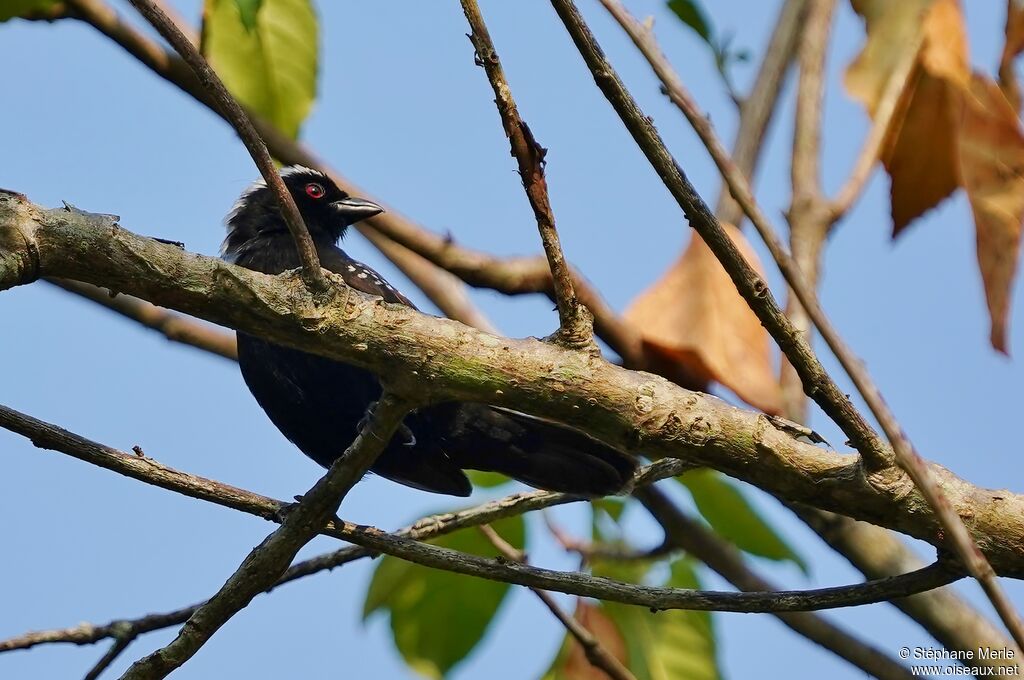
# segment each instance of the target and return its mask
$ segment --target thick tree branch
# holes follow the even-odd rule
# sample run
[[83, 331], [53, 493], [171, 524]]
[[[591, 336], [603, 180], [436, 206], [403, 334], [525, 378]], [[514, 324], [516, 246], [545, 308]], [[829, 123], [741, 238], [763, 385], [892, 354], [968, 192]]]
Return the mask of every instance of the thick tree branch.
[[474, 47], [476, 61], [485, 71], [495, 95], [495, 103], [511, 148], [511, 154], [516, 158], [521, 179], [535, 217], [551, 275], [560, 321], [557, 340], [571, 347], [591, 346], [593, 342], [593, 316], [577, 299], [569, 266], [565, 259], [552, 212], [544, 170], [546, 149], [537, 142], [530, 129], [520, 115], [495, 48], [476, 0], [460, 0], [471, 31], [469, 37]]
[[[775, 302], [765, 284], [745, 260], [689, 182], [665, 146], [649, 118], [644, 115], [611, 67], [572, 0], [551, 0], [600, 87], [687, 216], [729, 274], [737, 288], [800, 375], [806, 390], [845, 432], [873, 471], [881, 472], [898, 464], [921, 492], [950, 539], [949, 544], [981, 586], [1018, 645], [1024, 646], [1024, 624], [1008, 599], [986, 557], [974, 542], [961, 517], [956, 514], [920, 455], [915, 450], [861, 362], [850, 351], [820, 307], [813, 289], [807, 285], [796, 262], [784, 249], [767, 218], [757, 206], [745, 177], [735, 169], [722, 147], [705, 119], [694, 116], [696, 105], [684, 90], [677, 90], [680, 106], [709, 149], [718, 148], [712, 155], [733, 192], [764, 241], [791, 288], [878, 421], [892, 447], [886, 447], [824, 369], [806, 341], [796, 331]], [[699, 130], [704, 127], [707, 139]]]
[[[361, 366], [421, 398], [488, 402], [555, 419], [587, 431], [613, 445], [642, 452], [652, 458], [675, 457], [720, 470], [784, 498], [843, 513], [920, 538], [942, 548], [949, 544], [928, 504], [898, 468], [878, 474], [864, 468], [858, 456], [844, 456], [796, 440], [761, 414], [735, 408], [706, 395], [689, 391], [658, 377], [617, 367], [597, 357], [529, 339], [517, 340], [492, 336], [449, 320], [437, 319], [351, 291], [342, 305], [320, 306], [289, 273], [273, 278], [137, 236], [106, 218], [63, 209], [43, 211], [16, 194], [0, 193], [0, 290], [42, 275], [76, 279], [111, 288], [282, 344]], [[930, 466], [957, 512], [969, 521], [974, 538], [1003, 575], [1024, 576], [1024, 497], [1007, 491], [989, 491], [972, 486], [939, 466]]]
[[[633, 492], [664, 529], [666, 534], [666, 543], [687, 552], [706, 564], [740, 590], [747, 591], [768, 591], [778, 589], [775, 585], [755, 573], [747, 567], [741, 554], [737, 548], [711, 531], [703, 524], [687, 516], [665, 494], [654, 487], [647, 487]], [[804, 612], [774, 614], [786, 625], [799, 634], [818, 644], [874, 677], [892, 680], [905, 680], [912, 676], [905, 667], [876, 648], [862, 641], [818, 615]]]
[[[785, 611], [806, 611], [869, 604], [937, 588], [963, 578], [959, 570], [951, 565], [939, 562], [915, 572], [873, 582], [813, 590], [736, 593], [642, 586], [574, 572], [563, 572], [474, 556], [405, 538], [370, 527], [334, 520], [335, 531], [346, 541], [428, 567], [508, 583], [658, 609], [686, 609], [762, 613]], [[349, 467], [339, 461], [285, 518], [282, 527], [268, 538], [243, 564], [246, 579], [238, 583], [234, 576], [220, 593], [193, 613], [190, 622], [204, 611], [211, 613], [184, 629], [170, 651], [151, 656], [150, 669], [162, 673], [182, 663], [199, 640], [212, 624], [222, 625], [218, 612], [235, 607], [242, 598], [247, 602], [274, 584], [283, 572], [288, 562], [267, 581], [268, 569], [255, 569], [253, 559], [273, 558], [273, 567], [280, 566], [280, 558], [287, 549], [277, 543], [289, 538], [280, 536], [281, 528], [314, 535], [323, 528], [329, 512], [313, 517], [307, 509], [311, 503], [322, 510], [326, 486], [342, 484], [335, 472]], [[114, 467], [132, 456], [89, 441], [74, 434], [0, 406], [0, 426], [29, 434], [35, 443], [60, 450], [69, 447], [79, 459], [102, 458]], [[223, 485], [157, 465], [160, 473], [153, 484], [196, 498], [239, 509], [262, 505], [261, 497], [230, 487], [227, 499], [218, 494]], [[131, 475], [147, 483], [150, 475]], [[361, 441], [378, 440], [360, 436], [353, 447]], [[77, 446], [84, 441], [84, 454]], [[274, 551], [267, 556], [267, 547]]]
[[247, 115], [188, 37], [182, 31], [152, 0], [128, 0], [136, 9], [172, 46], [181, 56], [212, 101], [215, 107], [236, 131], [278, 202], [282, 215], [292, 236], [303, 265], [303, 280], [317, 292], [326, 292], [328, 285], [327, 280], [323, 274], [315, 247], [297, 206], [284, 184], [265, 144]]
[[345, 495], [363, 476], [387, 444], [412, 405], [397, 397], [386, 389], [370, 415], [369, 422], [339, 459], [334, 462], [326, 474], [305, 494], [300, 502], [288, 510], [281, 526], [250, 552], [238, 569], [212, 598], [199, 607], [184, 624], [174, 641], [133, 664], [123, 676], [123, 680], [146, 680], [165, 677], [192, 657], [228, 620], [279, 579], [300, 549], [314, 537], [327, 519], [334, 514]]

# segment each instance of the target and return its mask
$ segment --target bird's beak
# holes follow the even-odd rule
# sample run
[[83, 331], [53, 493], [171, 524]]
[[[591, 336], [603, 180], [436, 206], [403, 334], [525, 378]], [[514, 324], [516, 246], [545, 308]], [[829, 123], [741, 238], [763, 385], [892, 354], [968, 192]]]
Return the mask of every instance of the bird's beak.
[[383, 208], [374, 202], [364, 199], [353, 197], [349, 197], [330, 204], [335, 210], [344, 220], [347, 225], [351, 225], [384, 212]]

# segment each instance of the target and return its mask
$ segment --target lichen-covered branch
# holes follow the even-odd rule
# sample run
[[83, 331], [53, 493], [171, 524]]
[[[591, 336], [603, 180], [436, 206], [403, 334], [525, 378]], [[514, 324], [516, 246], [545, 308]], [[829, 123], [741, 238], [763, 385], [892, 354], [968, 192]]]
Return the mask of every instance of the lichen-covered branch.
[[[720, 470], [788, 500], [798, 501], [891, 528], [947, 549], [949, 544], [933, 512], [909, 478], [896, 467], [875, 474], [865, 468], [858, 456], [844, 455], [798, 441], [763, 415], [737, 408], [707, 395], [686, 390], [658, 376], [617, 367], [596, 356], [529, 339], [517, 340], [490, 335], [449, 320], [435, 318], [351, 291], [330, 305], [320, 305], [290, 273], [273, 278], [135, 235], [108, 219], [65, 209], [43, 210], [13, 193], [0, 193], [0, 289], [46, 276], [72, 278], [119, 291], [286, 345], [364, 367], [418, 398], [481, 401], [555, 419], [587, 431], [616, 446], [655, 458], [674, 457]], [[1016, 493], [977, 488], [938, 465], [928, 467], [977, 543], [1001, 575], [1024, 576], [1024, 497]]]

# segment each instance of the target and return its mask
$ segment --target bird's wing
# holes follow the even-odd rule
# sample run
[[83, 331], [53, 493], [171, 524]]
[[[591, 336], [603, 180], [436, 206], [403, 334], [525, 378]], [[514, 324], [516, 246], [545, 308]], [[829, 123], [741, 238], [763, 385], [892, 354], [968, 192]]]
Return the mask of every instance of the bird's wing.
[[346, 284], [364, 293], [381, 297], [387, 302], [401, 304], [416, 309], [415, 305], [373, 269], [347, 256], [344, 252], [337, 248], [333, 248], [328, 251], [321, 248], [320, 257], [322, 266], [327, 269], [342, 276]]

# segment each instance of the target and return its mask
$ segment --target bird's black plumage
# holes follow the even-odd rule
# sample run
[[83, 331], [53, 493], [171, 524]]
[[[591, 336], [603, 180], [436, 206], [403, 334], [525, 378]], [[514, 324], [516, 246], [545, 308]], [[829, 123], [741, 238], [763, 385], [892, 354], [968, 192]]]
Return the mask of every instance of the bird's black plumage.
[[[539, 488], [588, 495], [614, 494], [627, 488], [636, 466], [632, 458], [574, 429], [509, 410], [469, 403], [446, 403], [429, 406], [410, 413], [371, 471], [405, 485], [434, 492], [464, 496], [472, 490], [463, 468], [500, 472]], [[262, 408], [281, 432], [311, 459], [326, 467], [342, 454], [355, 437], [369, 406], [381, 396], [381, 387], [375, 375], [363, 369], [238, 333], [239, 362], [244, 380]], [[315, 244], [322, 266], [342, 276], [349, 286], [392, 303], [415, 306], [372, 269], [352, 259], [336, 245], [349, 225], [383, 210], [371, 202], [349, 196], [323, 173], [296, 165], [281, 172], [283, 180], [296, 201]], [[243, 193], [228, 218], [224, 257], [235, 264], [271, 275], [300, 267], [300, 258], [270, 190], [260, 181]]]

